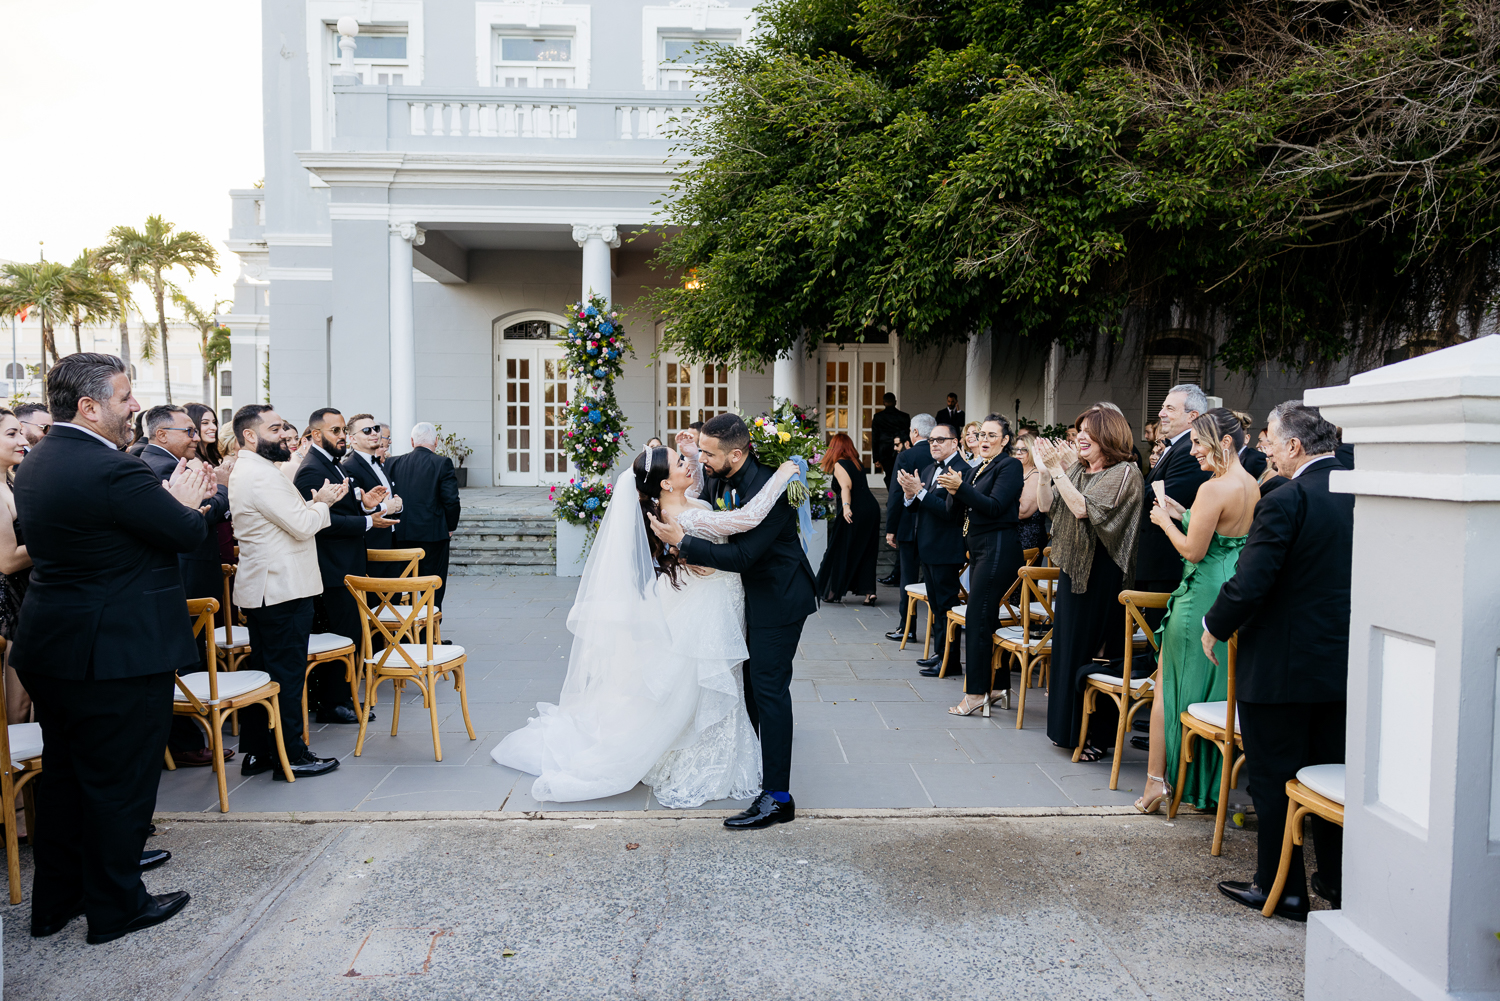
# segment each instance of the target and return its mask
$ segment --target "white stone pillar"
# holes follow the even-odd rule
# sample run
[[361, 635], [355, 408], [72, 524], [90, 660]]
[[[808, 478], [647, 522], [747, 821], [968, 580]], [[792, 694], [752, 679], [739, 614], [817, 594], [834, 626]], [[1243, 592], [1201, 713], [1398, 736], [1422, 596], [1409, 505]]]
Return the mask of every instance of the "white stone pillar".
[[1500, 558], [1500, 336], [1490, 336], [1354, 377], [1347, 386], [1311, 390], [1304, 396], [1356, 446], [1357, 469], [1332, 474], [1331, 489], [1356, 494], [1351, 606], [1342, 910], [1312, 912], [1307, 931], [1305, 996], [1310, 1001], [1338, 999], [1500, 998], [1500, 751], [1496, 727], [1500, 712]]
[[793, 345], [774, 361], [772, 397], [786, 399], [798, 404], [802, 404], [802, 371], [805, 353], [805, 334], [799, 334]]
[[585, 305], [591, 295], [600, 295], [607, 301], [612, 301], [612, 274], [610, 250], [618, 248], [621, 244], [616, 226], [611, 225], [575, 225], [572, 232], [573, 238], [582, 249], [582, 289], [580, 303]]
[[[960, 405], [968, 420], [981, 420], [991, 412], [991, 365], [992, 331], [988, 328], [969, 334], [966, 355], [965, 395]], [[961, 435], [962, 429], [955, 429]]]
[[413, 296], [413, 246], [425, 243], [425, 232], [413, 223], [392, 223], [389, 228], [390, 258], [389, 301], [390, 387], [392, 439], [392, 453], [403, 453], [410, 450], [410, 432], [416, 421], [416, 353]]

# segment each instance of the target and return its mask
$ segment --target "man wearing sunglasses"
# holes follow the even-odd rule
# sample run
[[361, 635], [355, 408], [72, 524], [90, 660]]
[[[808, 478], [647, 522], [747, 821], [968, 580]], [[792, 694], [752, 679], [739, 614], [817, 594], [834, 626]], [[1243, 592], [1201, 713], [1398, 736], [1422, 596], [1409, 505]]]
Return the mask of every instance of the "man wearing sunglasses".
[[[379, 451], [386, 429], [369, 414], [357, 414], [348, 421], [348, 444], [351, 450], [339, 465], [349, 478], [366, 494], [381, 486], [388, 492], [385, 513], [392, 516], [401, 512], [401, 501], [379, 458]], [[384, 525], [370, 528], [365, 534], [366, 549], [389, 549], [394, 547], [394, 526]], [[377, 562], [368, 565], [368, 576], [394, 576], [400, 574], [398, 564]]]
[[45, 405], [40, 403], [24, 403], [16, 408], [15, 413], [22, 426], [22, 431], [29, 446], [34, 448], [50, 430], [53, 420]]

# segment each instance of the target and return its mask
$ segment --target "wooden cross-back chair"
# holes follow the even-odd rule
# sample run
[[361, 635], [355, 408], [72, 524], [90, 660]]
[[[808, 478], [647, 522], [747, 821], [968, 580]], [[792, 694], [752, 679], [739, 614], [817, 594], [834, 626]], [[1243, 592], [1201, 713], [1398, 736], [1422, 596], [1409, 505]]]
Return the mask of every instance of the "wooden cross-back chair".
[[310, 738], [308, 692], [310, 675], [315, 668], [328, 663], [344, 662], [346, 679], [350, 687], [353, 703], [357, 711], [363, 714], [366, 709], [361, 705], [359, 686], [360, 673], [357, 667], [357, 640], [334, 633], [311, 633], [308, 640], [308, 653], [301, 695], [301, 707], [304, 741], [310, 745]]
[[1213, 856], [1221, 855], [1227, 812], [1228, 791], [1237, 786], [1238, 777], [1245, 760], [1236, 704], [1236, 669], [1238, 637], [1237, 631], [1227, 642], [1227, 681], [1225, 701], [1192, 704], [1179, 715], [1182, 732], [1178, 772], [1168, 816], [1174, 818], [1180, 806], [1188, 763], [1192, 760], [1193, 743], [1198, 740], [1206, 741], [1218, 749], [1221, 755], [1221, 774], [1214, 835], [1211, 850]]
[[[1019, 601], [1021, 589], [1021, 579], [1018, 575], [999, 600], [999, 626], [1020, 624], [1021, 619]], [[1037, 565], [1042, 550], [1036, 548], [1023, 550], [1023, 567], [1032, 567]]]
[[[205, 729], [211, 758], [216, 778], [221, 812], [228, 813], [226, 766], [223, 753], [223, 724], [226, 713], [256, 705], [263, 707], [268, 714], [281, 766], [288, 782], [295, 781], [286, 753], [279, 713], [279, 685], [265, 672], [248, 670], [222, 673], [218, 669], [216, 644], [206, 643], [206, 671], [175, 676], [177, 691], [174, 696], [173, 713], [193, 718]], [[214, 615], [220, 607], [216, 599], [188, 599], [186, 604], [195, 637], [206, 636], [214, 627]]]
[[[961, 628], [966, 628], [967, 604], [968, 592], [963, 590], [963, 598], [965, 602], [949, 610], [946, 615], [944, 652], [938, 677], [945, 677], [948, 667], [948, 659], [954, 648], [955, 632]], [[1020, 577], [1018, 576], [999, 600], [1000, 626], [1020, 623], [1019, 614], [1014, 608], [1010, 599], [1020, 589]], [[1036, 549], [1023, 550], [1024, 566], [1033, 566], [1040, 551]], [[966, 576], [971, 568], [965, 568]], [[1039, 614], [1034, 608], [1033, 615]]]
[[[380, 563], [404, 563], [396, 579], [410, 579], [416, 577], [421, 559], [425, 558], [425, 550], [419, 547], [388, 549], [367, 549], [367, 562]], [[436, 641], [441, 643], [441, 631], [442, 611], [435, 606], [424, 614], [424, 618], [419, 624], [419, 631], [424, 632], [429, 616], [436, 634]], [[391, 625], [398, 621], [393, 610], [382, 614], [386, 622]], [[409, 594], [402, 598], [410, 599]]]
[[241, 663], [251, 652], [248, 627], [244, 623], [243, 613], [236, 614], [237, 610], [232, 602], [233, 583], [237, 573], [237, 564], [220, 564], [223, 577], [223, 598], [219, 606], [221, 613], [220, 620], [214, 631], [215, 642], [219, 649], [224, 671], [236, 671]]
[[1141, 708], [1149, 705], [1155, 695], [1156, 685], [1153, 672], [1135, 670], [1134, 657], [1138, 643], [1137, 632], [1144, 632], [1144, 652], [1159, 653], [1159, 647], [1154, 633], [1141, 612], [1142, 608], [1165, 608], [1171, 594], [1126, 590], [1119, 593], [1118, 600], [1125, 608], [1125, 646], [1122, 675], [1118, 676], [1099, 671], [1088, 675], [1082, 693], [1082, 721], [1072, 760], [1079, 761], [1085, 744], [1090, 718], [1098, 697], [1102, 694], [1113, 701], [1119, 714], [1109, 789], [1117, 789], [1126, 734]]
[[[927, 581], [909, 585], [904, 589], [909, 599], [899, 649], [904, 650], [914, 619], [917, 601], [921, 603], [927, 608], [926, 625], [922, 660], [927, 659], [930, 654], [930, 644], [934, 625], [933, 621], [932, 606], [929, 598]], [[960, 585], [958, 593], [960, 602], [967, 599], [967, 591], [962, 584], [969, 569], [967, 562], [960, 569]]]
[[[450, 674], [459, 698], [466, 729], [471, 740], [477, 739], [469, 716], [464, 672], [466, 657], [463, 646], [438, 644], [434, 630], [422, 630], [422, 623], [431, 620], [437, 588], [443, 583], [441, 577], [375, 578], [347, 575], [344, 582], [355, 598], [361, 614], [361, 667], [366, 693], [365, 705], [372, 705], [375, 689], [382, 680], [392, 679], [394, 691], [391, 736], [397, 736], [402, 695], [407, 682], [414, 683], [423, 694], [423, 706], [429, 710], [435, 759], [442, 761], [435, 682]], [[355, 755], [361, 755], [366, 735], [368, 713], [361, 713]], [[425, 633], [425, 642], [417, 642], [418, 631]], [[375, 640], [383, 641], [383, 649], [375, 650]], [[406, 596], [409, 603], [397, 603], [397, 597]], [[372, 607], [370, 595], [377, 599]]]
[[[3, 813], [10, 904], [19, 904], [22, 900], [19, 860], [19, 838], [15, 821], [18, 795], [23, 804], [28, 836], [34, 839], [36, 832], [36, 814], [32, 782], [42, 770], [43, 741], [40, 723], [9, 723], [4, 685], [4, 670], [0, 667], [0, 717], [6, 725], [0, 726], [0, 809]], [[6, 647], [6, 641], [0, 637], [0, 664]]]
[[1309, 812], [1339, 826], [1344, 826], [1345, 794], [1345, 764], [1322, 764], [1301, 768], [1294, 779], [1288, 780], [1285, 787], [1289, 802], [1282, 849], [1277, 874], [1262, 911], [1264, 917], [1272, 917], [1284, 891], [1291, 864], [1293, 845], [1303, 845], [1303, 821]]
[[[1020, 608], [1020, 624], [997, 628], [992, 641], [991, 690], [994, 690], [994, 677], [998, 670], [1008, 670], [1008, 666], [1001, 667], [1007, 657], [1014, 657], [1019, 665], [1021, 680], [1016, 729], [1023, 728], [1027, 690], [1032, 666], [1040, 661], [1050, 660], [1051, 652], [1053, 610], [1049, 582], [1056, 580], [1060, 571], [1052, 567], [1027, 566], [1017, 572], [1021, 583]], [[1034, 626], [1040, 629], [1045, 625], [1045, 629], [1037, 636], [1032, 635]]]

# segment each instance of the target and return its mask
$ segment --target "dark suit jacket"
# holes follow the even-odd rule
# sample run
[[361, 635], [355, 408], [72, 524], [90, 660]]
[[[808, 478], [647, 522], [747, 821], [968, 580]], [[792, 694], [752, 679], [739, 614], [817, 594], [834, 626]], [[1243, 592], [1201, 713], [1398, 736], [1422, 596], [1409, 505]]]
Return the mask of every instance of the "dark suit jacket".
[[[887, 513], [886, 534], [894, 534], [898, 542], [914, 542], [916, 538], [916, 513], [903, 505], [904, 495], [900, 489], [893, 473], [887, 499]], [[925, 439], [902, 451], [896, 461], [895, 470], [916, 473], [932, 464], [930, 444]]]
[[[186, 595], [190, 598], [214, 597], [222, 602], [223, 588], [222, 560], [216, 526], [230, 520], [227, 485], [220, 484], [207, 512], [204, 517], [209, 529], [204, 541], [194, 551], [179, 555], [179, 566]], [[139, 457], [148, 465], [159, 480], [170, 478], [179, 460], [156, 444], [148, 444]]]
[[19, 669], [68, 680], [106, 680], [173, 672], [200, 663], [186, 610], [177, 554], [195, 552], [210, 534], [203, 515], [172, 498], [148, 465], [73, 428], [58, 425], [33, 449], [16, 473], [15, 497], [22, 530], [34, 567], [16, 632], [12, 664]]
[[[340, 467], [361, 490], [367, 492], [383, 485], [377, 475], [363, 455], [353, 451], [340, 462]], [[367, 549], [387, 549], [394, 548], [394, 527], [376, 527], [368, 530], [365, 534], [365, 544]], [[388, 471], [385, 478], [391, 481], [392, 491], [399, 494]], [[395, 518], [400, 519], [399, 513]]]
[[416, 447], [411, 452], [390, 458], [386, 465], [386, 472], [393, 484], [398, 484], [403, 507], [395, 533], [396, 541], [399, 545], [446, 540], [459, 523], [461, 510], [457, 480], [452, 462], [424, 447]]
[[1346, 697], [1352, 551], [1355, 496], [1329, 492], [1329, 474], [1343, 467], [1331, 457], [1315, 460], [1298, 476], [1262, 497], [1255, 509], [1253, 523], [1233, 577], [1225, 583], [1204, 621], [1215, 637], [1227, 638], [1238, 629], [1237, 697], [1249, 702], [1268, 703], [1345, 701]]
[[895, 440], [899, 439], [904, 442], [909, 439], [910, 421], [909, 415], [894, 407], [887, 407], [875, 413], [871, 420], [872, 451], [876, 462], [880, 463], [882, 472], [891, 473], [894, 467]]
[[969, 536], [1017, 528], [1019, 521], [1019, 501], [1024, 485], [1024, 471], [1022, 463], [1009, 455], [1000, 457], [983, 469], [981, 475], [978, 464], [965, 474], [964, 481], [955, 495], [950, 495], [949, 506], [957, 515], [961, 527], [966, 513], [969, 520]]
[[[791, 625], [816, 611], [816, 579], [798, 538], [796, 513], [784, 496], [780, 497], [764, 520], [750, 531], [730, 537], [726, 543], [715, 544], [689, 536], [684, 538], [680, 549], [685, 562], [741, 574], [745, 593], [746, 623], [751, 628]], [[715, 491], [703, 499], [713, 503], [730, 488], [736, 491], [742, 504], [757, 494], [772, 478], [775, 471], [750, 457], [733, 478], [714, 481]]]
[[[344, 576], [351, 574], [364, 577], [367, 573], [366, 547], [367, 517], [354, 483], [351, 489], [330, 508], [330, 525], [316, 534], [316, 546], [320, 570], [325, 590], [344, 590]], [[343, 470], [316, 448], [312, 448], [295, 474], [294, 485], [306, 500], [310, 498], [325, 482], [338, 483], [347, 478]]]
[[[960, 564], [966, 561], [967, 550], [962, 533], [963, 520], [962, 511], [951, 511], [947, 502], [949, 495], [945, 489], [929, 487], [924, 497], [913, 502], [909, 510], [916, 512], [918, 558], [923, 565]], [[921, 470], [920, 475], [924, 485], [930, 485], [938, 465], [934, 460]], [[949, 469], [965, 472], [971, 467], [956, 453], [949, 462]]]
[[965, 422], [965, 413], [961, 410], [945, 407], [934, 416], [937, 423], [951, 426], [955, 435], [962, 437], [963, 429]]
[[1248, 444], [1239, 452], [1239, 458], [1242, 465], [1251, 476], [1258, 479], [1267, 467], [1267, 457], [1253, 445]]
[[1143, 501], [1135, 578], [1139, 581], [1180, 580], [1183, 572], [1183, 560], [1161, 529], [1150, 521], [1150, 511], [1154, 501], [1154, 489], [1150, 484], [1161, 479], [1165, 481], [1167, 495], [1187, 508], [1191, 508], [1199, 486], [1210, 478], [1211, 474], [1202, 470], [1191, 452], [1191, 433], [1180, 437], [1159, 460], [1146, 481]]

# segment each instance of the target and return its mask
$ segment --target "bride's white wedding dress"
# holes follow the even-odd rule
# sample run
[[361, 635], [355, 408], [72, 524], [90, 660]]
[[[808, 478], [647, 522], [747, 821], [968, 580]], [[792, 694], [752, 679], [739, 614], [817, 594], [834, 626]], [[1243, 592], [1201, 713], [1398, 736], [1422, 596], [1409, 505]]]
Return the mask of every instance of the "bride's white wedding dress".
[[[743, 587], [738, 573], [679, 571], [680, 589], [655, 573], [638, 504], [633, 473], [629, 468], [619, 478], [584, 571], [567, 625], [574, 635], [568, 672], [558, 704], [538, 703], [539, 716], [506, 737], [491, 752], [496, 762], [536, 776], [531, 795], [538, 801], [571, 802], [617, 795], [644, 781], [667, 808], [689, 808], [715, 799], [748, 799], [760, 791], [761, 763], [759, 744], [745, 709], [741, 664], [746, 658]], [[790, 478], [781, 472], [743, 508], [718, 512], [696, 498], [676, 518], [687, 533], [717, 543], [761, 523]]]

